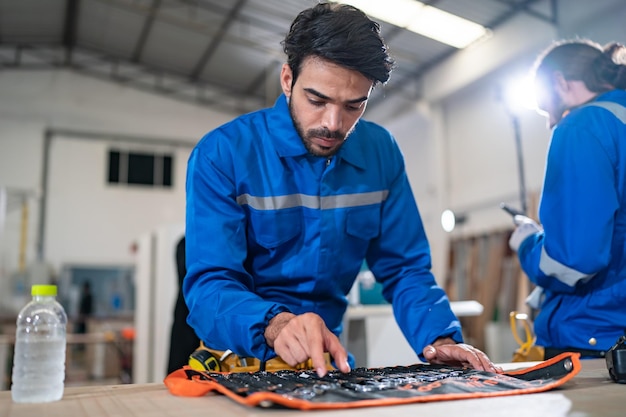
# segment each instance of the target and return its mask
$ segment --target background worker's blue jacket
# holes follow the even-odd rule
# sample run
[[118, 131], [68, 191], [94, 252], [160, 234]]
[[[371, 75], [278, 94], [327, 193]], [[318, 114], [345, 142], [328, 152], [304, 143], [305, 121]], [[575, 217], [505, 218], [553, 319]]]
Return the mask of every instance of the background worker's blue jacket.
[[[626, 106], [626, 91], [616, 90], [597, 97], [593, 103], [572, 110], [554, 129], [549, 148], [539, 216], [545, 232], [527, 239], [521, 244], [518, 253], [522, 267], [531, 280], [544, 289], [544, 299], [535, 323], [538, 344], [550, 347], [607, 350], [626, 330], [626, 109], [615, 105]], [[615, 113], [599, 106], [615, 107]]]
[[310, 156], [292, 123], [285, 97], [281, 95], [274, 107], [242, 116], [206, 135], [192, 152], [188, 163], [186, 235], [187, 274], [182, 288], [190, 311], [188, 321], [208, 347], [267, 360], [276, 354], [265, 342], [264, 332], [269, 320], [278, 313], [287, 311], [297, 314], [313, 312], [321, 316], [330, 330], [339, 336], [347, 303], [346, 297], [365, 258], [378, 281], [383, 282], [383, 295], [393, 306], [395, 317], [412, 347], [420, 354], [424, 346], [444, 335], [462, 342], [460, 325], [450, 308], [448, 299], [431, 274], [430, 250], [419, 214], [406, 176], [401, 152], [392, 136], [380, 126], [361, 120], [337, 154], [331, 159]]

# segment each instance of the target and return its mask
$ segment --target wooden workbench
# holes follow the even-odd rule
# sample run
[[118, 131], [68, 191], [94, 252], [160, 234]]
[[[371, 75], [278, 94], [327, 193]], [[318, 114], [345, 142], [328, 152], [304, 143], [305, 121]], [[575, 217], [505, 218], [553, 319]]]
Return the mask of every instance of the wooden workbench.
[[395, 406], [307, 412], [294, 410], [249, 408], [238, 404], [224, 396], [211, 394], [198, 398], [185, 398], [172, 396], [162, 383], [66, 388], [64, 398], [58, 402], [34, 405], [13, 403], [9, 391], [0, 391], [0, 417], [71, 417], [78, 416], [101, 417], [174, 417], [242, 416], [246, 417], [270, 416], [291, 417], [309, 415], [328, 417], [367, 417], [440, 416], [444, 415], [469, 417], [476, 416], [537, 417], [541, 416], [602, 417], [623, 416], [626, 396], [626, 385], [613, 383], [609, 379], [604, 360], [587, 360], [582, 363], [582, 371], [572, 380], [559, 389], [544, 393], [480, 399], [448, 401]]

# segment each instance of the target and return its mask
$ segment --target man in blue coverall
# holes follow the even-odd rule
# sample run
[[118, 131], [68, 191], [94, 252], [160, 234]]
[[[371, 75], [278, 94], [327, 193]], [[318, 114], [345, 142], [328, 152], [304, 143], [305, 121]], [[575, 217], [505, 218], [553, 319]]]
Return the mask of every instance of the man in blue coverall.
[[194, 149], [188, 162], [186, 235], [187, 272], [183, 289], [190, 312], [187, 320], [207, 347], [217, 350], [231, 350], [238, 355], [266, 361], [277, 356], [292, 367], [309, 359], [320, 377], [326, 373], [324, 353], [328, 353], [339, 370], [347, 373], [353, 363], [339, 339], [349, 291], [365, 259], [382, 286], [384, 296], [393, 306], [395, 318], [411, 346], [428, 362], [466, 365], [482, 370], [497, 371], [481, 350], [462, 343], [461, 325], [451, 310], [448, 298], [432, 276], [429, 246], [408, 181], [401, 152], [388, 130], [361, 119], [373, 87], [388, 80], [393, 64], [376, 23], [352, 6], [321, 3], [298, 14], [282, 44], [288, 59], [279, 76], [283, 92], [273, 107], [243, 115], [207, 134]]
[[539, 311], [534, 323], [538, 346], [544, 346], [546, 359], [564, 351], [580, 351], [583, 357], [602, 357], [626, 330], [626, 106], [626, 47], [613, 43], [604, 47], [587, 40], [556, 42], [539, 57], [535, 69], [535, 76], [538, 93], [537, 107], [548, 117], [552, 132], [539, 211], [540, 225], [522, 215], [515, 220], [519, 223], [509, 242], [512, 249], [517, 251], [523, 269], [533, 283], [537, 286], [529, 298], [529, 303]]

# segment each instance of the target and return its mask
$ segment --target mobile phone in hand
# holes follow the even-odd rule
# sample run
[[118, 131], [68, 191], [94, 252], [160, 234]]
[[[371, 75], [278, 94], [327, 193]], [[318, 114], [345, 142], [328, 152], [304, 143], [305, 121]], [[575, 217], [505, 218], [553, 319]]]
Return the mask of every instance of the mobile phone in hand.
[[524, 215], [525, 217], [525, 214], [519, 210], [513, 208], [505, 203], [501, 203], [500, 206], [501, 209], [508, 213], [513, 217], [514, 217], [517, 215]]
[[513, 223], [517, 226], [521, 223], [521, 218], [516, 218], [517, 215], [527, 217], [523, 212], [514, 208], [513, 208], [505, 203], [500, 203], [500, 208], [511, 215], [513, 219]]

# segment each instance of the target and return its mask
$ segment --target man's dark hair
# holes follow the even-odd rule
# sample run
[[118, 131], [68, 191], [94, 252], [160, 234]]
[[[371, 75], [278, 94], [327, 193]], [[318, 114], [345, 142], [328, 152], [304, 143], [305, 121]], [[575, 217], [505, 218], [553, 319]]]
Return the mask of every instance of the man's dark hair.
[[587, 39], [556, 41], [537, 59], [534, 72], [537, 79], [545, 85], [550, 82], [552, 74], [556, 71], [561, 72], [566, 80], [582, 80], [589, 91], [600, 93], [615, 89], [626, 89], [626, 49], [623, 45], [616, 43], [610, 43], [604, 47]]
[[282, 43], [283, 49], [287, 56], [287, 62], [293, 72], [293, 84], [297, 80], [304, 58], [311, 56], [323, 58], [344, 67], [358, 71], [374, 83], [386, 83], [394, 66], [394, 62], [387, 52], [387, 48], [380, 34], [380, 25], [370, 19], [360, 10], [352, 6], [330, 3], [321, 3], [309, 9], [304, 10], [295, 18], [286, 37]]

